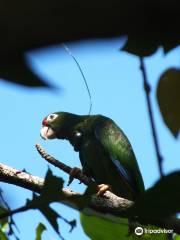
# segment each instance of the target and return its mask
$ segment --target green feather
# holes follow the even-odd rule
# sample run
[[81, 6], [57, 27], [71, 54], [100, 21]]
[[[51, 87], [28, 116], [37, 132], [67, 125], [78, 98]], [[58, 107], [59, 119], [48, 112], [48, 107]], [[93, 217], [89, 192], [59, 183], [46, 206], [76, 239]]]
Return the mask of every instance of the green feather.
[[144, 192], [144, 185], [143, 181], [134, 152], [129, 141], [121, 129], [111, 119], [101, 115], [83, 116], [62, 112], [57, 112], [58, 117], [48, 125], [56, 132], [57, 138], [64, 139], [64, 138], [70, 141], [76, 151], [79, 151], [80, 158], [84, 173], [93, 178], [98, 183], [111, 184], [113, 192], [122, 197], [134, 200], [141, 194]]

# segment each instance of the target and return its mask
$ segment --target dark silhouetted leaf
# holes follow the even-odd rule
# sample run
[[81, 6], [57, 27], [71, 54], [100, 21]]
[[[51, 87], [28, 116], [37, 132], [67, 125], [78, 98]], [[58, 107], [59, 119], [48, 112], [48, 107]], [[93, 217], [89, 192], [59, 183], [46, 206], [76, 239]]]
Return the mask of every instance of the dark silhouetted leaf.
[[180, 70], [175, 68], [171, 68], [166, 71], [165, 71], [160, 78], [157, 89], [157, 97], [159, 106], [165, 123], [170, 130], [172, 134], [177, 138], [180, 127]]
[[41, 239], [42, 234], [46, 229], [45, 225], [41, 223], [39, 223], [36, 229], [36, 239], [34, 240], [41, 240], [42, 238]]
[[179, 15], [179, 10], [178, 1], [169, 2], [155, 1], [143, 1], [136, 0], [132, 1], [128, 0], [125, 1], [111, 0], [111, 2], [102, 0], [96, 1], [90, 1], [76, 0], [76, 4], [72, 1], [41, 0], [37, 1], [33, 0], [26, 2], [20, 0], [15, 2], [7, 0], [1, 3], [0, 16], [0, 32], [1, 36], [0, 41], [0, 77], [6, 80], [32, 87], [43, 86], [47, 87], [47, 84], [32, 72], [20, 58], [14, 56], [22, 56], [26, 52], [38, 48], [54, 44], [57, 44], [68, 41], [73, 41], [90, 38], [107, 38], [119, 36], [129, 36], [129, 40], [124, 50], [140, 56], [147, 56], [152, 54], [160, 46], [164, 47], [165, 53], [180, 43], [180, 30], [176, 26]]
[[58, 202], [62, 197], [62, 190], [63, 184], [64, 182], [62, 178], [57, 177], [53, 175], [51, 170], [49, 169], [46, 174], [45, 180], [41, 195], [39, 196], [35, 194], [33, 195], [33, 199], [27, 201], [27, 205], [31, 208], [33, 208], [35, 205], [35, 208], [40, 205], [49, 204], [53, 202]]
[[74, 228], [75, 228], [77, 224], [75, 219], [70, 221], [69, 220], [69, 225], [70, 223], [71, 229], [70, 228], [69, 232], [72, 232]]
[[132, 216], [138, 216], [144, 218], [148, 217], [149, 219], [152, 218], [163, 218], [168, 217], [178, 212], [180, 212], [180, 184], [179, 186], [180, 178], [180, 171], [169, 174], [160, 180], [151, 188], [146, 191], [139, 200], [136, 201], [135, 205], [134, 205], [129, 209], [128, 213]]
[[[179, 16], [179, 8], [178, 1], [168, 2], [170, 1], [143, 1], [136, 0], [132, 1], [128, 0], [125, 1], [111, 0], [111, 2], [102, 0], [96, 1], [90, 1], [76, 0], [76, 4], [72, 1], [41, 0], [37, 1], [33, 0], [26, 2], [20, 0], [15, 2], [7, 0], [2, 2], [0, 12], [1, 21], [0, 22], [1, 37], [0, 42], [0, 47], [1, 63], [5, 59], [9, 60], [9, 56], [20, 55], [26, 51], [43, 46], [88, 38], [106, 38], [125, 35], [130, 36], [130, 41], [139, 46], [142, 51], [152, 53], [152, 49], [156, 50], [158, 46], [165, 44], [165, 48], [169, 50], [169, 42], [172, 42], [175, 47], [179, 44], [180, 40], [179, 28], [176, 27]], [[143, 44], [144, 38], [149, 44]]]
[[173, 49], [177, 46], [176, 41], [175, 39], [171, 38], [169, 39], [167, 40], [169, 41], [164, 41], [162, 44], [163, 48], [165, 53], [167, 53]]
[[59, 201], [62, 196], [62, 191], [64, 180], [62, 178], [54, 176], [52, 173], [53, 172], [49, 169], [47, 172], [45, 179], [45, 182], [42, 191], [41, 197], [45, 199], [46, 199], [47, 202], [58, 201]]
[[42, 190], [42, 194], [39, 196], [38, 196], [34, 194], [32, 200], [28, 200], [26, 206], [30, 209], [38, 209], [47, 219], [57, 233], [60, 234], [57, 220], [62, 217], [50, 207], [49, 204], [53, 202], [58, 202], [61, 198], [62, 200], [62, 192], [63, 182], [64, 182], [62, 178], [59, 178], [53, 175], [51, 170], [49, 169], [47, 172], [45, 179], [45, 182]]
[[132, 54], [143, 57], [146, 56], [148, 56], [152, 54], [157, 50], [157, 46], [149, 41], [141, 39], [137, 39], [137, 40], [130, 37], [128, 37], [128, 39], [125, 45], [121, 50], [125, 51]]
[[2, 62], [0, 65], [0, 78], [1, 78], [8, 81], [26, 86], [31, 87], [50, 87], [50, 85], [45, 82], [39, 77], [34, 73], [32, 72], [30, 68], [26, 63], [25, 59], [23, 57], [19, 56], [15, 58], [13, 56], [11, 60], [11, 55], [9, 55], [8, 63], [7, 61]]
[[57, 221], [60, 216], [59, 214], [50, 207], [46, 205], [47, 206], [43, 205], [41, 206], [39, 206], [38, 209], [46, 218], [49, 222], [53, 228], [57, 233], [58, 234], [60, 234], [59, 229], [58, 223]]

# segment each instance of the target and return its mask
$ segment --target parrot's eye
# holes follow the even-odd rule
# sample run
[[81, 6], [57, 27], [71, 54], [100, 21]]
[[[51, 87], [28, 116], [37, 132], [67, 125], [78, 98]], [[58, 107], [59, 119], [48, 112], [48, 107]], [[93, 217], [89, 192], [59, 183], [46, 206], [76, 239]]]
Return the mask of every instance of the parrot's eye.
[[81, 138], [82, 136], [82, 132], [78, 131], [77, 130], [74, 134], [74, 137], [77, 138]]
[[51, 114], [47, 117], [47, 121], [50, 122], [56, 119], [58, 116], [57, 114]]

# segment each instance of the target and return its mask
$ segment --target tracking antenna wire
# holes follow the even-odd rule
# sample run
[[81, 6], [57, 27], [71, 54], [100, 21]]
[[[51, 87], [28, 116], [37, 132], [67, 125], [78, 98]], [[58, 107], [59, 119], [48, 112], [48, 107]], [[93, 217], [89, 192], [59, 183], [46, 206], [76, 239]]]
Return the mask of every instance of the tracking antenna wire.
[[90, 90], [85, 76], [80, 65], [73, 54], [72, 53], [68, 47], [65, 43], [62, 43], [62, 45], [68, 54], [72, 57], [76, 64], [83, 78], [83, 80], [85, 84], [85, 86], [87, 90], [89, 98], [90, 103], [89, 104], [89, 110], [88, 115], [90, 115], [92, 108], [92, 99]]

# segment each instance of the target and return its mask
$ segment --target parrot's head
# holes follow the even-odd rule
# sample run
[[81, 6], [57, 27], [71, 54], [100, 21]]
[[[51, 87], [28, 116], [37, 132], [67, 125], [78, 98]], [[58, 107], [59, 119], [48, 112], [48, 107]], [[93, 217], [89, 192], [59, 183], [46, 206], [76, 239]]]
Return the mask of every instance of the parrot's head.
[[73, 126], [77, 124], [82, 120], [82, 116], [77, 115], [65, 112], [54, 112], [56, 113], [52, 113], [45, 117], [42, 122], [42, 127], [40, 133], [41, 137], [46, 140], [49, 139], [59, 138], [62, 139], [68, 138], [68, 135], [71, 130], [72, 130]]

